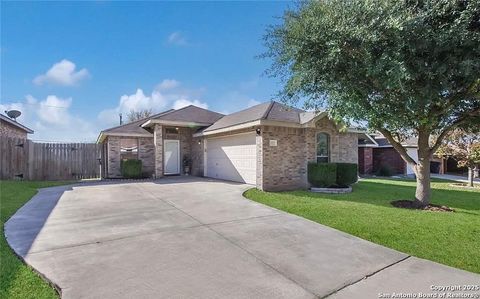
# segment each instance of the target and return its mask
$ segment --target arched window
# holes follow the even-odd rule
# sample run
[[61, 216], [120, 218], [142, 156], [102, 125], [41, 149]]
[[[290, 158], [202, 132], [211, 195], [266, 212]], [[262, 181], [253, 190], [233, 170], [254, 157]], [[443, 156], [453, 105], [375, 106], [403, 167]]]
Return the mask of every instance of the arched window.
[[317, 163], [325, 163], [329, 162], [330, 150], [329, 151], [330, 145], [329, 135], [325, 133], [317, 133]]

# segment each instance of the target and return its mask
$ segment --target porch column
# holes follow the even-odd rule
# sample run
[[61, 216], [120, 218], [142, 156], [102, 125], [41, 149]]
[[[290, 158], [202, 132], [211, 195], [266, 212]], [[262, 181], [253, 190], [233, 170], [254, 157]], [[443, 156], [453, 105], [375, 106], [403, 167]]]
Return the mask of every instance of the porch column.
[[155, 152], [155, 178], [159, 178], [163, 176], [163, 128], [160, 124], [155, 124], [154, 129], [154, 142]]

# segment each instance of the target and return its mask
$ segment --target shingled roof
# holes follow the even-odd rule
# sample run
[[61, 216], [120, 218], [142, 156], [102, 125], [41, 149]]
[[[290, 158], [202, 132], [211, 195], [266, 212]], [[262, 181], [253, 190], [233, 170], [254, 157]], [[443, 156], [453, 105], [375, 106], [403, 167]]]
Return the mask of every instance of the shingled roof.
[[221, 118], [225, 115], [202, 108], [192, 105], [190, 105], [183, 108], [176, 110], [172, 110], [166, 113], [156, 116], [149, 118], [152, 119], [162, 120], [169, 121], [176, 121], [198, 123], [212, 124]]
[[174, 111], [174, 109], [170, 109], [170, 110], [165, 111], [146, 118], [141, 119], [136, 121], [121, 125], [104, 130], [100, 133], [104, 133], [127, 134], [137, 134], [142, 135], [149, 136], [152, 134], [140, 126], [151, 118], [159, 117], [167, 113]]
[[225, 116], [203, 131], [206, 132], [226, 128], [258, 120], [268, 120], [295, 123], [300, 123], [300, 115], [306, 112], [300, 109], [288, 106], [274, 101], [270, 101], [256, 105], [251, 107]]
[[323, 114], [316, 112], [309, 112], [293, 107], [288, 106], [274, 101], [270, 101], [256, 105], [240, 111], [227, 115], [225, 115], [192, 105], [177, 110], [173, 109], [163, 112], [141, 120], [108, 129], [101, 132], [98, 140], [102, 140], [102, 135], [108, 135], [110, 134], [119, 135], [123, 134], [133, 136], [153, 136], [146, 128], [156, 123], [175, 125], [186, 125], [199, 127], [200, 129], [204, 128], [202, 132], [208, 133], [220, 129], [227, 129], [234, 126], [261, 120], [266, 120], [301, 125], [306, 123]]
[[176, 122], [180, 122], [196, 124], [203, 124], [207, 126], [212, 124], [219, 119], [223, 117], [223, 114], [222, 114], [198, 107], [191, 105], [178, 109], [171, 109], [151, 116], [140, 120], [117, 126], [101, 131], [98, 140], [99, 141], [103, 140], [104, 136], [108, 135], [125, 136], [136, 136], [140, 137], [142, 136], [149, 137], [153, 135], [142, 126], [149, 121], [153, 120], [162, 122], [163, 121], [167, 122], [171, 121]]

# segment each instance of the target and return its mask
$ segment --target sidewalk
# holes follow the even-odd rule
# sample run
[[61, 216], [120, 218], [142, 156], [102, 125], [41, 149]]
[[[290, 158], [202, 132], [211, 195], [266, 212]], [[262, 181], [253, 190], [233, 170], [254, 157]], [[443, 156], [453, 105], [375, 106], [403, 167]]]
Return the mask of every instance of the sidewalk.
[[[445, 179], [454, 181], [468, 183], [468, 178], [463, 176], [446, 174], [433, 174], [432, 172], [431, 177], [434, 178]], [[478, 178], [474, 178], [474, 183], [480, 183], [480, 179]]]

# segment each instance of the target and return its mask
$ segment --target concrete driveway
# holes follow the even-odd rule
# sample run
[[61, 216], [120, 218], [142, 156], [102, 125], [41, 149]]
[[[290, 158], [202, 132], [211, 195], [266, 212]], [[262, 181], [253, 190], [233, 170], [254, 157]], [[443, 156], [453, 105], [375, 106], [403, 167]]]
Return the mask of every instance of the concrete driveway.
[[406, 292], [432, 293], [431, 285], [480, 284], [480, 276], [416, 258], [397, 252], [293, 215], [288, 214], [245, 199], [241, 194], [250, 186], [207, 179], [182, 177], [146, 182], [103, 183], [43, 189], [6, 223], [5, 232], [9, 244], [29, 264], [59, 287], [64, 298], [318, 298], [330, 296], [337, 298], [378, 298], [379, 293]]

